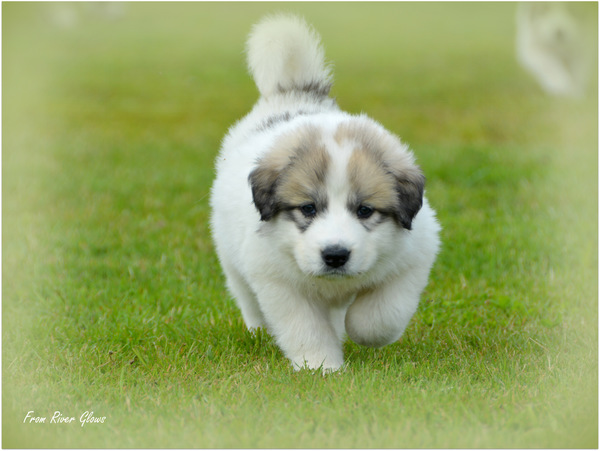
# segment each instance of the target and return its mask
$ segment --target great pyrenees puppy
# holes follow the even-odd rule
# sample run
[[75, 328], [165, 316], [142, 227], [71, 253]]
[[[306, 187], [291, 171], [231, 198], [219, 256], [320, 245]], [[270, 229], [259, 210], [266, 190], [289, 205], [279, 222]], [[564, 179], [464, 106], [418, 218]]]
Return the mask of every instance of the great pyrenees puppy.
[[353, 115], [343, 112], [328, 95], [332, 84], [330, 70], [325, 63], [319, 35], [300, 18], [280, 15], [266, 18], [253, 28], [247, 43], [248, 66], [260, 93], [260, 98], [250, 113], [230, 128], [216, 161], [216, 177], [211, 191], [212, 231], [216, 249], [230, 290], [240, 309], [248, 329], [266, 328], [296, 369], [307, 368], [331, 371], [339, 369], [344, 363], [342, 346], [346, 334], [359, 345], [378, 347], [397, 341], [415, 312], [439, 248], [439, 225], [424, 195], [425, 178], [408, 147], [378, 123], [364, 115]]

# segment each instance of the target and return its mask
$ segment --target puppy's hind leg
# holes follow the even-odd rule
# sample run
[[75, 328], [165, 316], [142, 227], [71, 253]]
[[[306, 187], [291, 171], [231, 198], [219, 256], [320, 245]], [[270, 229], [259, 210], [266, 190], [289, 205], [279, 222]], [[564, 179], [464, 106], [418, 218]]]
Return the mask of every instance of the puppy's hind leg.
[[227, 279], [227, 287], [235, 299], [236, 303], [240, 309], [245, 323], [248, 330], [252, 331], [258, 328], [267, 326], [264, 317], [259, 305], [256, 296], [241, 274], [236, 270], [230, 267], [225, 270], [225, 265], [222, 265]]

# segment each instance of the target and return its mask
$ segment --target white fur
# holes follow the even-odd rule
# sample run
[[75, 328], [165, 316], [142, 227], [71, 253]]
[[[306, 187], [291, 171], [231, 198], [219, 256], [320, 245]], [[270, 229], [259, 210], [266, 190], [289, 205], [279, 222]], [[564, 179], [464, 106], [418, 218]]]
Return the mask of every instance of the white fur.
[[[217, 252], [231, 292], [241, 310], [245, 323], [250, 330], [266, 327], [295, 368], [322, 368], [326, 371], [339, 369], [343, 364], [342, 346], [346, 333], [357, 343], [369, 346], [383, 346], [399, 339], [415, 311], [439, 247], [439, 226], [426, 199], [413, 221], [411, 230], [406, 230], [390, 219], [382, 222], [369, 232], [346, 207], [350, 186], [346, 165], [354, 148], [351, 144], [335, 141], [335, 133], [341, 123], [364, 125], [389, 135], [381, 125], [363, 115], [356, 116], [340, 111], [334, 101], [326, 96], [294, 90], [306, 83], [329, 83], [330, 76], [324, 65], [318, 36], [298, 19], [287, 17], [270, 18], [255, 27], [249, 40], [249, 66], [262, 94], [252, 111], [229, 130], [216, 161], [216, 175], [211, 194], [212, 230]], [[248, 178], [260, 159], [271, 150], [279, 138], [308, 124], [318, 128], [331, 163], [325, 185], [329, 201], [326, 213], [317, 217], [304, 232], [282, 214], [263, 222], [254, 202]], [[343, 276], [323, 276], [321, 252], [325, 247], [338, 244], [352, 250]], [[291, 117], [272, 126], [262, 127], [266, 119], [287, 112]], [[395, 151], [408, 155], [408, 148], [401, 144]]]
[[301, 19], [295, 16], [275, 16], [268, 17], [253, 27], [248, 40], [247, 50], [248, 60], [248, 66], [261, 95], [265, 97], [271, 96], [279, 91], [287, 91], [292, 85], [300, 86], [309, 84], [317, 80], [329, 80], [331, 76], [329, 70], [326, 66], [324, 53], [320, 43], [319, 35], [313, 30]]

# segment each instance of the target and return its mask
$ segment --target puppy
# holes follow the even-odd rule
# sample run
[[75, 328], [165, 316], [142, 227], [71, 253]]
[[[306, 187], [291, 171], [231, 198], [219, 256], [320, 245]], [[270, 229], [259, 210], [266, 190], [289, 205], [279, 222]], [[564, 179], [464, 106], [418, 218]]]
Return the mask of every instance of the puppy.
[[229, 130], [216, 161], [216, 177], [211, 191], [212, 233], [227, 284], [240, 309], [248, 329], [266, 328], [295, 368], [338, 370], [343, 364], [342, 345], [346, 334], [359, 345], [378, 347], [392, 343], [399, 339], [416, 309], [439, 247], [439, 225], [424, 195], [425, 178], [406, 145], [376, 122], [363, 115], [352, 115], [341, 111], [329, 94], [332, 79], [317, 33], [300, 19], [293, 16], [267, 17], [252, 29], [247, 46], [248, 66], [260, 92], [260, 98], [252, 111]]

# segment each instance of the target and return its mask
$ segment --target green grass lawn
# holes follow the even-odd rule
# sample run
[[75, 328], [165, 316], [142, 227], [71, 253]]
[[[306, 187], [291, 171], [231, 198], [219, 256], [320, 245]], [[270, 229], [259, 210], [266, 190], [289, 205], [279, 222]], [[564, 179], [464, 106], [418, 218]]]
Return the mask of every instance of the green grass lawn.
[[[127, 5], [119, 19], [77, 4], [78, 22], [60, 26], [53, 4], [3, 3], [2, 295], [3, 447], [212, 447], [394, 448], [419, 447], [598, 447], [598, 327], [597, 305], [598, 107], [596, 87], [582, 101], [547, 97], [516, 62], [514, 48], [514, 3], [243, 3], [137, 3]], [[368, 113], [410, 144], [427, 176], [427, 195], [443, 226], [443, 247], [417, 313], [401, 341], [377, 351], [346, 342], [347, 370], [332, 375], [293, 370], [268, 334], [250, 335], [226, 289], [210, 238], [208, 195], [213, 176], [213, 161], [227, 128], [250, 109], [258, 94], [245, 69], [243, 50], [246, 32], [264, 13], [281, 10], [300, 12], [322, 33], [328, 58], [336, 64], [334, 94], [343, 110]], [[105, 421], [81, 426], [79, 418], [86, 411]], [[49, 423], [55, 411], [76, 420], [70, 424]], [[24, 422], [28, 411], [47, 419], [45, 424]], [[590, 17], [597, 17], [597, 4], [589, 3]]]

